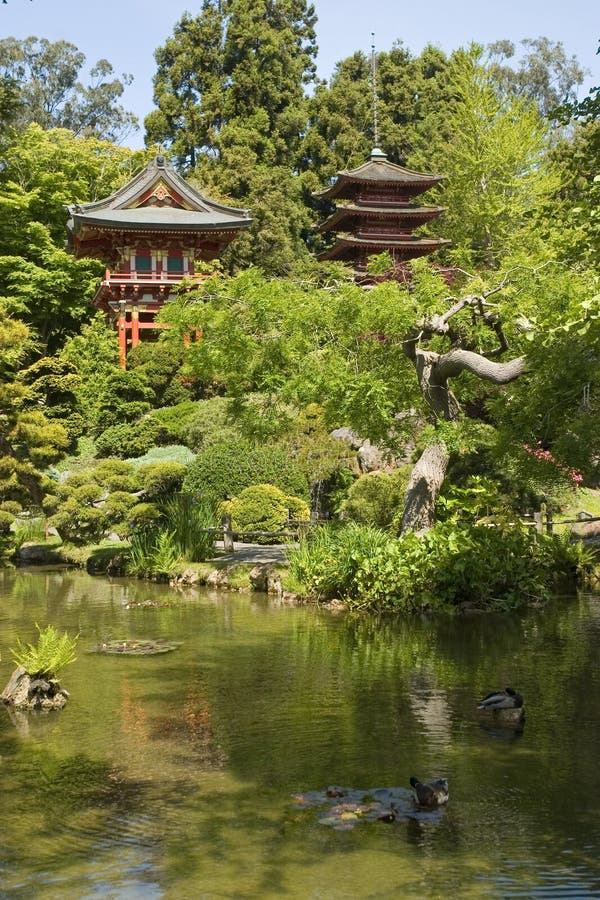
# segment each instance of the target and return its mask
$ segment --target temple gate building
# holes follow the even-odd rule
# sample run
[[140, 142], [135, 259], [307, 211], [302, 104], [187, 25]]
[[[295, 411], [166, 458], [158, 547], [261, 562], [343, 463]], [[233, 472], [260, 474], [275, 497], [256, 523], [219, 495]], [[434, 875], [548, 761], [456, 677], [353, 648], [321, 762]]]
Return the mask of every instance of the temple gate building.
[[366, 275], [368, 256], [388, 251], [395, 266], [414, 258], [432, 253], [451, 241], [441, 238], [415, 235], [415, 228], [435, 219], [444, 211], [445, 207], [420, 205], [415, 199], [442, 180], [442, 176], [420, 173], [390, 162], [380, 149], [374, 148], [368, 161], [357, 168], [338, 172], [336, 180], [331, 186], [313, 195], [318, 199], [342, 202], [330, 217], [319, 226], [321, 233], [336, 232], [336, 242], [318, 255], [318, 260], [338, 260], [351, 263], [358, 278]]
[[121, 362], [125, 366], [127, 350], [137, 345], [143, 332], [156, 329], [156, 315], [171, 293], [179, 287], [183, 279], [190, 279], [191, 284], [205, 276], [197, 272], [199, 262], [209, 262], [218, 258], [239, 232], [252, 224], [247, 210], [225, 206], [203, 196], [178, 175], [169, 161], [159, 154], [146, 168], [109, 197], [92, 203], [69, 206], [69, 242], [75, 256], [102, 259], [107, 265], [104, 278], [97, 290], [93, 301], [96, 307], [106, 312], [117, 325]]

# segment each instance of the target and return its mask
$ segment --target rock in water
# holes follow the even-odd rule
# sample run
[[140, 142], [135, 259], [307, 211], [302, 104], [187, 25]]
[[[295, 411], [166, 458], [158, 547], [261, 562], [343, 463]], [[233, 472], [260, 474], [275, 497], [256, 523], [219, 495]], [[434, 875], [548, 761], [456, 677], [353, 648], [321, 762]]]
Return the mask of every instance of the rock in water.
[[31, 676], [21, 667], [17, 667], [10, 678], [0, 697], [5, 704], [21, 710], [45, 710], [60, 709], [64, 707], [69, 695], [57, 682], [51, 681], [39, 674]]

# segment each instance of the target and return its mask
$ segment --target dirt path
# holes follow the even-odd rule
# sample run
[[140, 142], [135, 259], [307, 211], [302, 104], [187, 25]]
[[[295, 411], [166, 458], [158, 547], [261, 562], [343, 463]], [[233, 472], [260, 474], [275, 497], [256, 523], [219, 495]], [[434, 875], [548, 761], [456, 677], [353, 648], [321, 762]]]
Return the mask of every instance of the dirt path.
[[286, 563], [286, 549], [291, 545], [262, 545], [236, 542], [234, 552], [224, 554], [222, 542], [216, 542], [215, 547], [218, 554], [210, 561], [218, 565], [245, 564], [267, 564], [274, 565]]

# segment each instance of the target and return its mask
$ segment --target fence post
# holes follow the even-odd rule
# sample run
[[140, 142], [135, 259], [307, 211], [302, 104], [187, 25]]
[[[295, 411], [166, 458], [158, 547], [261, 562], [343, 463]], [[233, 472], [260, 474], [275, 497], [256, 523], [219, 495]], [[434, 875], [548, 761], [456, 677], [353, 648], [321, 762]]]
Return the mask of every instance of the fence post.
[[534, 512], [533, 516], [536, 528], [536, 532], [541, 535], [543, 531], [543, 522], [545, 507], [543, 503], [539, 512]]
[[234, 552], [234, 546], [233, 533], [231, 525], [231, 515], [225, 514], [222, 519], [223, 533], [223, 546], [225, 552]]
[[548, 534], [553, 534], [553, 519], [552, 508], [548, 505], [546, 513], [546, 530]]

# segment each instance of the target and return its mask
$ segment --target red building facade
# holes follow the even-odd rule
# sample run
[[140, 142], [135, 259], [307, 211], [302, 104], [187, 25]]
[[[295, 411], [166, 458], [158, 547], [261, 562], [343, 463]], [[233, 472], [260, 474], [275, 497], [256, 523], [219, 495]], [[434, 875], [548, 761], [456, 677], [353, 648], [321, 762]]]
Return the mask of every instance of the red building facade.
[[102, 259], [107, 265], [105, 276], [95, 293], [94, 304], [109, 315], [118, 328], [121, 363], [125, 366], [127, 349], [137, 345], [143, 333], [156, 329], [156, 315], [171, 293], [186, 279], [192, 284], [202, 279], [197, 264], [217, 259], [237, 234], [252, 223], [248, 211], [222, 205], [203, 196], [178, 175], [165, 157], [159, 154], [147, 167], [111, 196], [93, 203], [69, 206], [69, 242], [75, 256]]

